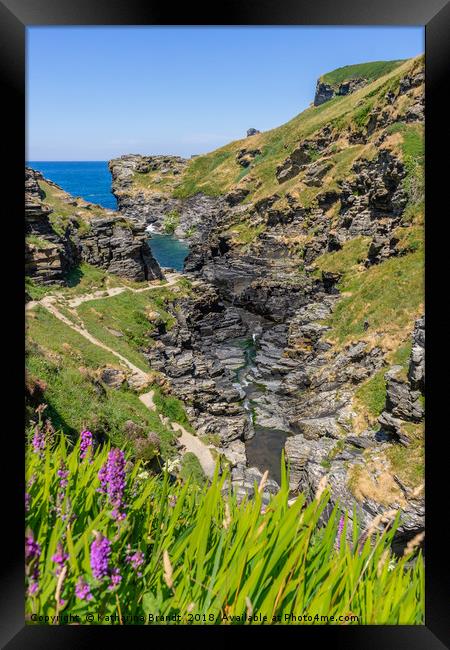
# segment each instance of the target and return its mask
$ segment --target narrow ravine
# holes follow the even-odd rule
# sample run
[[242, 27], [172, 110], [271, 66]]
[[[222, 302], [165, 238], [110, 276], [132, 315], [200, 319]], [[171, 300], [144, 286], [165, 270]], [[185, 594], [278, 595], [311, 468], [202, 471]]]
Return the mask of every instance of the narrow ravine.
[[268, 470], [270, 478], [274, 480], [279, 484], [281, 479], [281, 458], [285, 443], [289, 433], [276, 427], [262, 425], [258, 423], [258, 415], [260, 411], [260, 402], [264, 402], [264, 396], [269, 389], [265, 384], [258, 380], [259, 371], [255, 361], [259, 348], [259, 342], [264, 329], [270, 327], [268, 322], [253, 314], [244, 310], [240, 310], [243, 319], [247, 322], [250, 332], [250, 336], [227, 342], [242, 355], [244, 363], [236, 369], [236, 380], [233, 385], [242, 393], [242, 405], [247, 413], [252, 435], [245, 443], [247, 462], [248, 467], [255, 467], [262, 472]]

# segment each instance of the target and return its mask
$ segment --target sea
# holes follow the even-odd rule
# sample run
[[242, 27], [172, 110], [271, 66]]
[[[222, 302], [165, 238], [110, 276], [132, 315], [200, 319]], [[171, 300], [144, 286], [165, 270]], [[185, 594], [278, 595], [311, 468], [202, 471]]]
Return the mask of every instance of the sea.
[[[77, 196], [111, 210], [117, 210], [117, 201], [111, 191], [112, 180], [107, 161], [28, 161], [27, 165], [42, 173], [44, 177], [56, 183], [64, 190], [76, 197]], [[166, 268], [171, 268], [182, 272], [185, 259], [189, 251], [189, 247], [185, 241], [179, 240], [171, 235], [163, 235], [149, 232], [149, 244], [154, 255], [161, 267]]]

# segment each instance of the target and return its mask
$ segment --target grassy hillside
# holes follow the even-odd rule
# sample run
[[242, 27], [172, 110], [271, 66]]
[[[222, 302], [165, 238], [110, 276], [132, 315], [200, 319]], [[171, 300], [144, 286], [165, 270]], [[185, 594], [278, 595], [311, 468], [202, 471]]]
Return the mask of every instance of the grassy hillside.
[[[330, 73], [332, 79], [339, 80], [342, 70], [346, 70], [345, 74], [359, 75], [363, 70], [372, 82], [353, 94], [335, 98], [317, 107], [311, 106], [284, 125], [256, 135], [232, 142], [212, 152], [192, 159], [180, 176], [165, 177], [166, 191], [173, 196], [183, 198], [202, 192], [208, 195], [223, 195], [236, 185], [247, 187], [251, 191], [246, 201], [259, 199], [277, 192], [281, 197], [299, 186], [299, 178], [294, 178], [280, 186], [275, 175], [277, 166], [285, 160], [301, 140], [309, 137], [327, 125], [343, 133], [349, 128], [364, 127], [369, 112], [386, 94], [388, 90], [396, 89], [402, 76], [423, 64], [423, 56], [405, 61], [376, 62], [343, 68]], [[342, 158], [339, 173], [341, 177], [347, 175], [355, 156], [364, 153], [359, 145], [344, 152], [336, 150], [336, 154]], [[133, 191], [164, 191], [164, 186], [152, 184], [152, 174], [135, 174]], [[244, 168], [237, 163], [236, 156], [240, 149], [247, 148], [260, 150], [249, 167]]]
[[[112, 388], [101, 379], [101, 370], [107, 367], [115, 369], [127, 375], [128, 369], [111, 353], [95, 345], [57, 318], [41, 304], [27, 311], [27, 339], [26, 364], [28, 385], [32, 390], [38, 387], [42, 394], [42, 401], [47, 404], [47, 412], [55, 427], [62, 427], [74, 438], [88, 425], [96, 429], [99, 435], [110, 439], [116, 444], [124, 444], [124, 423], [130, 420], [157, 434], [161, 441], [161, 451], [164, 457], [170, 457], [174, 433], [160, 422], [159, 414], [170, 415], [176, 411], [177, 421], [187, 424], [187, 420], [180, 402], [163, 394], [156, 383], [152, 386], [158, 393], [155, 412], [151, 412], [139, 399], [139, 393], [125, 381], [120, 388]], [[57, 309], [74, 324], [81, 325], [98, 340], [120, 354], [149, 375], [149, 382], [157, 382], [160, 378], [151, 368], [143, 353], [152, 343], [151, 334], [156, 326], [170, 327], [173, 317], [170, 312], [172, 300], [190, 290], [186, 280], [178, 287], [156, 287], [140, 293], [125, 291], [116, 296], [99, 298], [71, 307], [68, 301], [79, 295], [108, 288], [121, 286], [127, 288], [130, 283], [83, 263], [79, 273], [73, 279], [73, 286], [64, 288], [47, 287], [44, 295], [52, 294], [58, 298]], [[148, 287], [148, 283], [142, 283], [142, 288]], [[38, 291], [35, 299], [42, 298]], [[29, 406], [29, 418], [33, 411]]]
[[73, 197], [64, 191], [50, 183], [40, 180], [39, 184], [44, 194], [43, 202], [51, 207], [53, 211], [49, 216], [50, 222], [55, 231], [62, 236], [70, 220], [76, 219], [79, 225], [79, 230], [80, 234], [84, 233], [89, 231], [89, 223], [91, 219], [98, 217], [104, 217], [107, 211], [100, 206], [90, 203], [79, 197], [77, 198]]
[[394, 60], [392, 61], [379, 61], [343, 66], [325, 74], [320, 77], [320, 81], [328, 84], [332, 86], [337, 86], [345, 81], [357, 78], [364, 78], [371, 82], [388, 73], [395, 69], [405, 62], [405, 60]]

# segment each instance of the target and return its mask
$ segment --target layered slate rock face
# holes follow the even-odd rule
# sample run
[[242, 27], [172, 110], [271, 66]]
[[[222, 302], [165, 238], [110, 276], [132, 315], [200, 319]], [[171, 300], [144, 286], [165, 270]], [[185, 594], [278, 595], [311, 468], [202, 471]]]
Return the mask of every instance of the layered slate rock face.
[[212, 286], [203, 282], [194, 282], [192, 297], [178, 300], [176, 312], [177, 321], [169, 332], [162, 331], [157, 338], [157, 344], [147, 353], [152, 368], [163, 372], [168, 378], [174, 394], [184, 400], [188, 414], [199, 436], [214, 435], [224, 446], [236, 441], [244, 441], [250, 434], [248, 418], [242, 406], [243, 395], [234, 385], [234, 370], [244, 363], [243, 352], [229, 346], [229, 341], [246, 334], [247, 328], [236, 309], [226, 306]]
[[45, 195], [37, 182], [43, 176], [29, 168], [25, 168], [25, 230], [28, 237], [25, 247], [25, 271], [27, 276], [33, 277], [38, 284], [62, 284], [65, 274], [76, 261], [76, 251], [69, 241], [57, 235], [52, 226], [49, 219], [52, 209], [43, 202]]
[[[147, 236], [143, 227], [138, 224], [126, 222], [121, 215], [96, 206], [94, 215], [89, 215], [89, 220], [79, 214], [89, 214], [92, 204], [70, 196], [55, 184], [47, 180], [38, 172], [27, 168], [26, 173], [25, 215], [26, 229], [26, 274], [39, 283], [46, 284], [55, 282], [62, 283], [66, 272], [78, 264], [84, 261], [131, 280], [139, 281], [163, 278], [161, 270], [153, 256], [147, 242]], [[73, 216], [65, 217], [63, 228], [57, 233], [49, 218], [51, 214], [58, 222], [58, 209], [50, 207], [46, 200], [46, 196], [39, 183], [45, 183], [58, 193], [58, 200], [64, 201], [64, 209], [73, 209]]]
[[119, 215], [114, 217], [96, 219], [91, 221], [91, 231], [87, 234], [80, 237], [74, 237], [79, 246], [81, 257], [84, 261], [104, 269], [113, 274], [136, 281], [163, 279], [162, 271], [153, 256], [148, 244], [148, 237], [143, 228], [131, 223], [125, 223]]
[[[327, 390], [318, 389], [322, 399], [322, 405], [317, 404], [324, 412], [328, 408], [328, 415], [341, 411], [341, 418], [329, 417], [328, 427], [323, 417], [315, 420], [313, 432], [308, 428], [287, 440], [285, 451], [291, 467], [291, 488], [296, 491], [305, 491], [311, 495], [315, 493], [322, 477], [326, 474], [331, 487], [332, 503], [338, 502], [349, 511], [355, 506], [363, 524], [368, 525], [374, 515], [384, 512], [387, 507], [376, 498], [378, 484], [390, 494], [391, 505], [402, 510], [398, 534], [407, 538], [424, 528], [424, 502], [423, 489], [413, 490], [403, 483], [390, 469], [383, 455], [397, 445], [408, 445], [412, 442], [403, 427], [409, 423], [415, 423], [417, 427], [423, 425], [424, 413], [421, 400], [424, 387], [424, 317], [416, 321], [412, 337], [413, 345], [409, 363], [409, 376], [420, 377], [420, 389], [413, 388], [415, 381], [400, 376], [401, 368], [395, 365], [386, 373], [387, 391], [385, 409], [379, 418], [379, 427], [357, 436], [352, 435], [350, 431], [344, 438], [337, 436], [335, 425], [340, 421], [345, 428], [345, 405], [350, 403], [341, 392], [343, 399], [341, 408]], [[350, 355], [360, 368], [366, 368], [366, 376], [383, 363], [380, 354], [374, 356], [374, 350], [369, 354], [370, 364], [360, 343], [359, 350], [349, 351]], [[358, 475], [360, 469], [364, 474], [360, 491], [356, 481], [356, 489], [360, 497], [355, 503], [354, 487], [350, 484], [352, 475]], [[348, 363], [343, 364], [342, 359], [336, 364], [346, 374], [350, 368]], [[364, 376], [351, 374], [357, 382]], [[374, 498], [370, 493], [370, 484], [373, 484]], [[321, 420], [323, 425], [320, 430], [317, 425]], [[366, 449], [370, 452], [368, 456], [363, 454]]]
[[380, 425], [383, 431], [391, 435], [403, 445], [408, 446], [411, 442], [411, 437], [404, 425], [408, 423], [419, 423], [424, 421], [424, 407], [423, 402], [425, 387], [425, 317], [423, 316], [415, 322], [412, 338], [412, 347], [407, 376], [403, 372], [401, 367], [397, 366], [392, 367], [385, 375], [387, 392], [385, 408], [378, 419]]
[[[303, 170], [307, 168], [312, 163], [314, 158], [329, 147], [335, 138], [335, 135], [330, 127], [326, 126], [313, 138], [303, 140], [283, 163], [277, 167], [276, 174], [278, 182], [282, 183], [296, 176]], [[319, 181], [323, 174], [315, 174], [313, 170], [309, 172], [310, 179], [314, 179], [314, 175]], [[309, 169], [314, 169], [313, 164]]]

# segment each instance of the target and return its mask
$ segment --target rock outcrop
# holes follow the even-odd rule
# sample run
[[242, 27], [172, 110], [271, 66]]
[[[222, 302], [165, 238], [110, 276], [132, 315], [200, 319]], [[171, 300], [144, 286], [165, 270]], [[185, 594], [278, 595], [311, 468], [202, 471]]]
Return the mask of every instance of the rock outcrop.
[[[322, 478], [326, 475], [331, 489], [332, 503], [338, 502], [352, 516], [352, 508], [356, 503], [357, 513], [364, 525], [368, 525], [374, 516], [392, 508], [399, 508], [402, 512], [397, 536], [407, 539], [424, 528], [424, 508], [423, 485], [413, 489], [408, 486], [398, 477], [389, 460], [390, 451], [397, 445], [412, 443], [401, 426], [405, 423], [423, 424], [424, 412], [422, 407], [420, 390], [413, 390], [408, 379], [399, 377], [402, 368], [394, 366], [386, 374], [386, 406], [379, 419], [381, 429], [368, 431], [364, 434], [357, 436], [346, 430], [344, 409], [341, 413], [341, 426], [339, 431], [324, 427], [304, 430], [299, 434], [287, 439], [285, 450], [291, 469], [291, 489], [295, 491], [305, 491], [313, 497]], [[409, 374], [413, 373], [420, 367], [418, 373], [422, 379], [423, 363], [424, 321], [422, 317], [416, 322], [413, 337], [414, 342], [409, 364]], [[344, 373], [348, 372], [349, 366], [336, 359], [332, 365], [341, 367]], [[331, 405], [330, 394], [325, 391], [324, 410]], [[356, 350], [346, 354], [347, 358], [354, 358]], [[370, 369], [365, 359], [363, 367]], [[356, 358], [361, 359], [362, 348]], [[379, 367], [379, 362], [371, 367]]]
[[[126, 219], [145, 228], [151, 232], [164, 233], [168, 217], [173, 225], [173, 234], [180, 238], [189, 237], [193, 242], [198, 238], [200, 227], [204, 230], [215, 217], [227, 204], [223, 197], [212, 197], [199, 193], [185, 199], [175, 198], [162, 189], [158, 190], [161, 182], [173, 184], [169, 187], [174, 187], [188, 160], [173, 156], [148, 156], [126, 155], [108, 162], [112, 177], [112, 190], [117, 199], [119, 211]], [[142, 184], [133, 183], [136, 173], [141, 174]]]
[[387, 395], [385, 408], [378, 419], [382, 432], [386, 433], [395, 440], [406, 446], [411, 443], [411, 435], [405, 425], [409, 423], [421, 423], [424, 419], [425, 362], [424, 352], [425, 338], [425, 320], [423, 316], [416, 321], [413, 333], [412, 348], [407, 375], [401, 366], [394, 366], [385, 374]]
[[314, 105], [318, 106], [328, 101], [336, 96], [344, 96], [352, 93], [367, 85], [368, 81], [364, 78], [355, 78], [343, 82], [336, 86], [331, 85], [324, 82], [320, 79], [317, 81], [314, 101]]
[[113, 274], [136, 281], [159, 279], [163, 278], [162, 272], [152, 253], [148, 243], [148, 236], [143, 228], [132, 222], [125, 222], [122, 216], [112, 216], [92, 220], [89, 232], [80, 236], [72, 236], [79, 249], [81, 259], [93, 265], [104, 269]]
[[202, 282], [194, 284], [193, 296], [178, 301], [176, 311], [177, 323], [167, 332], [163, 331], [157, 337], [157, 344], [149, 351], [148, 356], [151, 367], [164, 373], [172, 386], [173, 393], [183, 400], [188, 414], [199, 436], [212, 436], [225, 445], [237, 440], [245, 440], [250, 434], [247, 415], [242, 406], [242, 394], [234, 385], [235, 370], [244, 363], [243, 351], [230, 347], [229, 342], [246, 334], [247, 328], [236, 309], [225, 305], [211, 285]]
[[26, 275], [33, 278], [35, 282], [42, 285], [55, 284], [62, 284], [66, 273], [74, 265], [76, 258], [76, 252], [71, 242], [66, 238], [60, 236], [55, 232], [49, 219], [52, 209], [44, 203], [45, 194], [40, 187], [38, 181], [42, 179], [42, 175], [29, 168], [25, 168], [25, 231], [26, 235], [25, 250], [25, 271]]
[[[122, 215], [96, 206], [95, 213], [91, 213], [91, 204], [81, 199], [75, 199], [34, 170], [26, 167], [25, 196], [26, 259], [26, 274], [40, 284], [63, 283], [66, 273], [82, 261], [86, 262], [128, 279], [138, 281], [163, 278], [162, 272], [152, 254], [147, 241], [148, 237], [142, 225], [126, 221]], [[40, 184], [45, 183], [58, 193], [58, 200], [64, 205], [64, 217], [60, 217], [58, 207], [52, 207]], [[73, 215], [66, 216], [67, 207], [73, 210]]]

